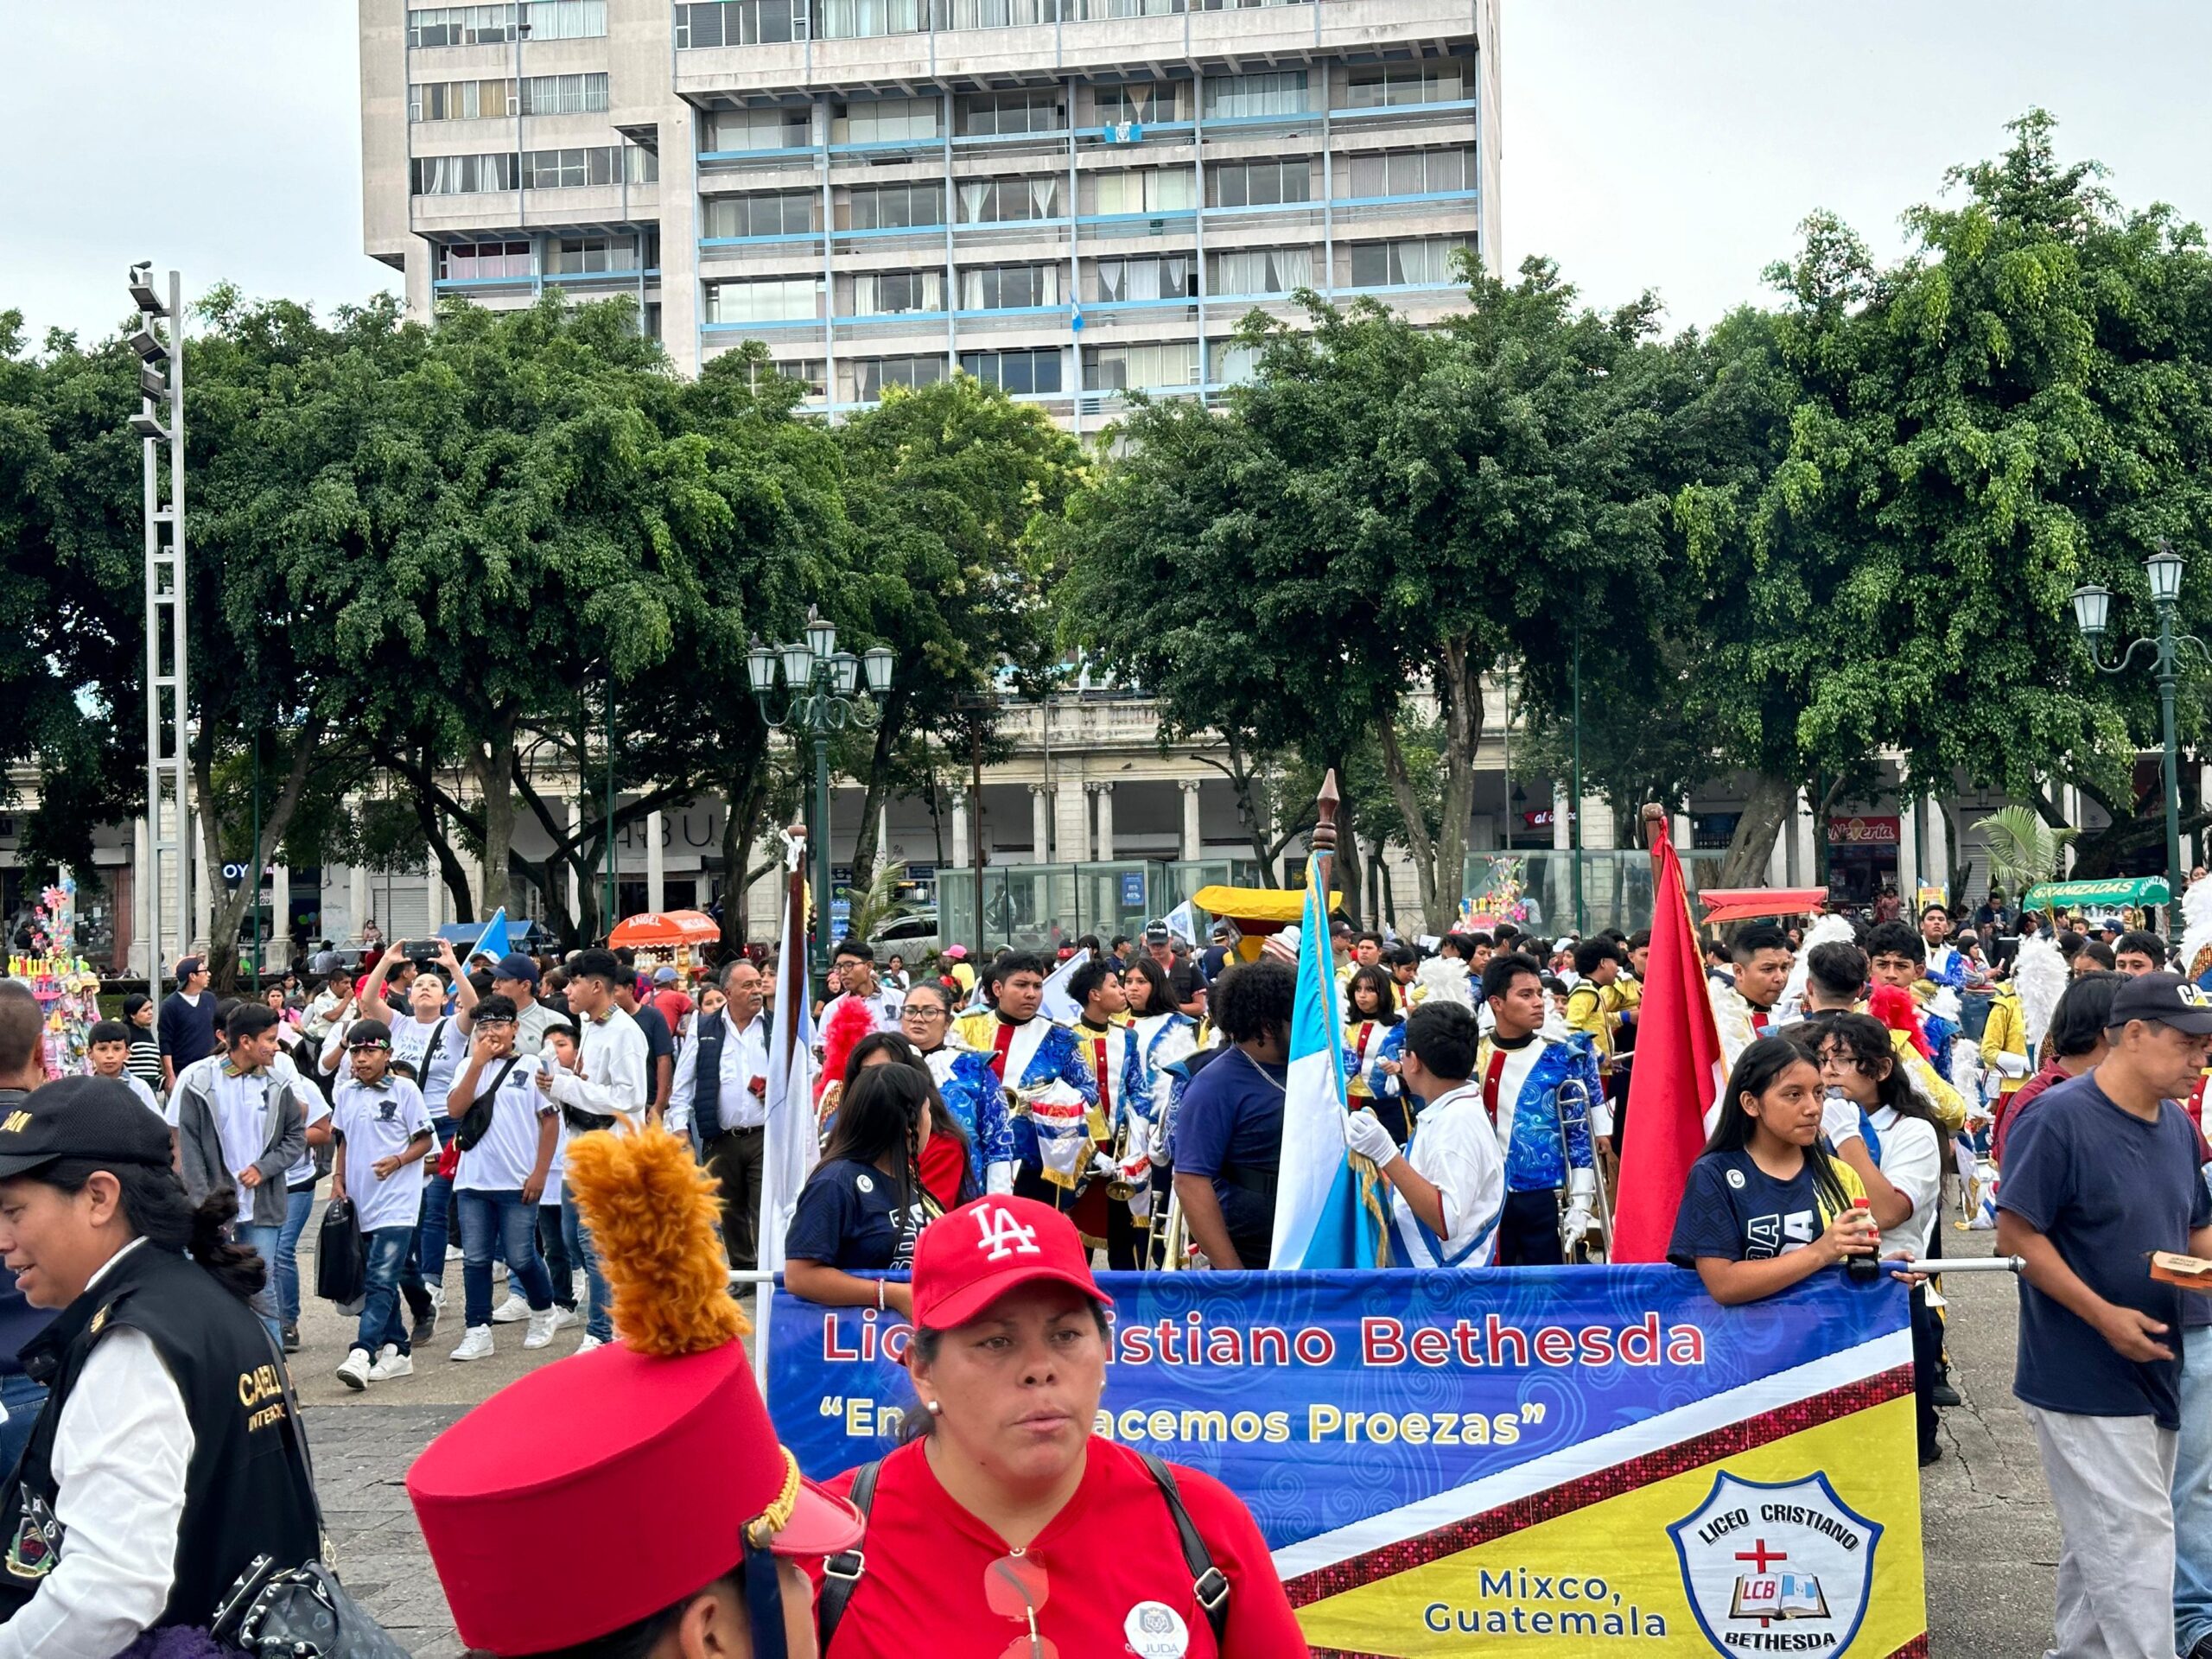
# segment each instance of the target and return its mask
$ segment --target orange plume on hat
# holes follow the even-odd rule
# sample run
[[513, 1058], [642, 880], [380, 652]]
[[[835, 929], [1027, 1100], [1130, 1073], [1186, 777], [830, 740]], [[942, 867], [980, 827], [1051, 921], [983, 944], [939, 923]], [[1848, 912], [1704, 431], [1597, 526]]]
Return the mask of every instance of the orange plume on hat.
[[613, 1319], [622, 1344], [639, 1353], [672, 1357], [707, 1352], [748, 1334], [750, 1325], [729, 1293], [727, 1260], [716, 1230], [720, 1211], [716, 1182], [697, 1163], [688, 1143], [657, 1126], [632, 1132], [594, 1132], [572, 1140], [566, 1153], [568, 1174], [613, 1300]]

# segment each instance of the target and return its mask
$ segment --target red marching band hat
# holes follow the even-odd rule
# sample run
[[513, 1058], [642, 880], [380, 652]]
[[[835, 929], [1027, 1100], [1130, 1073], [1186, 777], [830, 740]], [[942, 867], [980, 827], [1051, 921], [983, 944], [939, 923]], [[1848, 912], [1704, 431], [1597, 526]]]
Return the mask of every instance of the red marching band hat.
[[[536, 1654], [602, 1637], [680, 1602], [736, 1568], [750, 1546], [801, 1559], [834, 1554], [858, 1541], [862, 1521], [849, 1504], [801, 1478], [795, 1460], [779, 1441], [741, 1339], [748, 1327], [728, 1292], [710, 1181], [673, 1135], [658, 1129], [582, 1135], [571, 1144], [568, 1167], [614, 1297], [619, 1343], [547, 1365], [499, 1391], [435, 1438], [410, 1467], [405, 1484], [463, 1642], [500, 1656]], [[602, 1537], [623, 1541], [606, 1565], [547, 1572], [546, 1540]], [[628, 1541], [650, 1534], [651, 1548], [629, 1548]]]

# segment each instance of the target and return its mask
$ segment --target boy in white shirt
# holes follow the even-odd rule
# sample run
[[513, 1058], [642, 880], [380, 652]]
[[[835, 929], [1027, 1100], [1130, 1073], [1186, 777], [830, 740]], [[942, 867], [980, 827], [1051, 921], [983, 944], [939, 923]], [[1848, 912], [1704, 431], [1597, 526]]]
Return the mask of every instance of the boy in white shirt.
[[1433, 1000], [1407, 1016], [1400, 1082], [1422, 1102], [1412, 1138], [1402, 1153], [1386, 1128], [1370, 1109], [1351, 1112], [1345, 1121], [1350, 1149], [1372, 1160], [1390, 1190], [1394, 1264], [1421, 1268], [1489, 1266], [1505, 1196], [1504, 1159], [1479, 1086], [1471, 1083], [1480, 1037], [1474, 1014], [1457, 1003]]
[[88, 1056], [93, 1075], [118, 1080], [127, 1084], [138, 1101], [157, 1117], [165, 1117], [163, 1107], [145, 1082], [126, 1071], [131, 1038], [131, 1028], [122, 1020], [105, 1020], [94, 1023], [87, 1036]]
[[333, 1129], [340, 1150], [333, 1173], [332, 1202], [353, 1198], [366, 1252], [365, 1299], [357, 1338], [336, 1373], [351, 1389], [413, 1373], [407, 1325], [400, 1313], [398, 1288], [421, 1211], [424, 1159], [435, 1145], [428, 1107], [414, 1082], [391, 1073], [391, 1039], [389, 1026], [378, 1019], [356, 1020], [346, 1033], [352, 1072], [333, 1090]]

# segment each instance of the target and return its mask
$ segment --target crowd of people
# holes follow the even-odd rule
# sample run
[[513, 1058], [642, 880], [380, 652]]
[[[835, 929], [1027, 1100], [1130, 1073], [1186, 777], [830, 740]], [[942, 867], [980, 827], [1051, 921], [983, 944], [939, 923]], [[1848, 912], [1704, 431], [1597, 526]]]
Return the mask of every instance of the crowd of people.
[[[1289, 1615], [1249, 1517], [1226, 1491], [1087, 1435], [1105, 1353], [1092, 1265], [1198, 1271], [1262, 1268], [1271, 1254], [1300, 931], [1219, 925], [1203, 945], [1154, 924], [1141, 935], [971, 960], [957, 946], [914, 966], [845, 940], [813, 1014], [819, 1157], [782, 1227], [785, 1281], [797, 1295], [912, 1321], [912, 1372], [931, 1435], [811, 1498], [830, 1520], [804, 1549], [825, 1596], [824, 1652], [872, 1653], [992, 1616], [1069, 1634], [1124, 1588], [1067, 1580], [1048, 1613], [1042, 1561], [1075, 1520], [1145, 1539], [1128, 1571], [1186, 1624], [1212, 1618], [1185, 1547], [1192, 1526], [1233, 1594], [1218, 1652], [1278, 1653]], [[706, 1174], [719, 1262], [749, 1271], [760, 1262], [774, 974], [750, 953], [702, 971], [606, 950], [461, 961], [450, 944], [392, 942], [371, 959], [222, 999], [191, 957], [158, 1012], [136, 996], [91, 1033], [91, 1077], [41, 1088], [31, 1001], [0, 982], [0, 1248], [17, 1281], [0, 1299], [0, 1455], [18, 1464], [7, 1524], [49, 1528], [49, 1566], [101, 1547], [54, 1548], [101, 1489], [71, 1427], [110, 1376], [87, 1299], [118, 1310], [103, 1264], [144, 1243], [205, 1275], [177, 1305], [218, 1310], [226, 1352], [300, 1353], [301, 1242], [322, 1193], [351, 1205], [365, 1259], [360, 1304], [335, 1374], [357, 1390], [398, 1382], [448, 1313], [448, 1268], [459, 1259], [462, 1363], [492, 1354], [503, 1324], [532, 1351], [580, 1326], [574, 1352], [618, 1354], [622, 1323], [570, 1160], [611, 1128], [658, 1129]], [[1753, 922], [1709, 944], [1709, 989], [1727, 1077], [1680, 1204], [1669, 1257], [1725, 1305], [1774, 1296], [1832, 1264], [1874, 1275], [1907, 1257], [1922, 1461], [1939, 1458], [1946, 1377], [1937, 1258], [1946, 1209], [2024, 1261], [2018, 1394], [2035, 1430], [2063, 1529], [2057, 1650], [2212, 1655], [2212, 1353], [2180, 1333], [2207, 1320], [2144, 1267], [2152, 1249], [2212, 1249], [2200, 1112], [2212, 1011], [2162, 938], [2106, 918], [2050, 930], [1998, 903], [1962, 933], [1939, 904], [1910, 922], [1831, 912], [1799, 928]], [[1541, 940], [1508, 923], [1421, 942], [1332, 925], [1351, 1151], [1371, 1166], [1387, 1212], [1388, 1265], [1478, 1268], [1603, 1261], [1626, 1125], [1650, 938], [1611, 931]], [[728, 1564], [623, 1623], [679, 1640], [594, 1650], [709, 1652], [691, 1638], [745, 1612], [779, 1570]], [[142, 1433], [194, 1410], [186, 1336], [149, 1317], [129, 1363], [171, 1369]], [[80, 1576], [59, 1573], [0, 1633], [70, 1631]], [[939, 1554], [970, 1548], [976, 1580], [1004, 1580], [973, 1609], [942, 1590]], [[145, 1630], [185, 1592], [184, 1552], [140, 1597]], [[870, 1541], [865, 1577], [820, 1573], [863, 1513]], [[296, 1543], [298, 1493], [272, 1510], [271, 1532]], [[189, 1529], [191, 1500], [156, 1524]]]

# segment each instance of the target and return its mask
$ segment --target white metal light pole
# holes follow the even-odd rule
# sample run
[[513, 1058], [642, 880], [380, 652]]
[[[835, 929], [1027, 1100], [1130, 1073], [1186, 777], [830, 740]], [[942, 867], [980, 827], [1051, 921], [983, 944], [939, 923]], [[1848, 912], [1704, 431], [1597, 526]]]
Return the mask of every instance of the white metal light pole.
[[[193, 899], [185, 566], [184, 439], [181, 283], [180, 272], [169, 271], [166, 304], [152, 286], [151, 263], [132, 267], [128, 288], [141, 313], [141, 326], [128, 341], [138, 358], [142, 408], [129, 425], [142, 438], [145, 543], [148, 890], [144, 904], [150, 995], [159, 1017], [164, 964], [189, 948]], [[175, 951], [165, 953], [162, 899], [163, 854], [173, 854], [175, 873]], [[157, 447], [168, 445], [169, 484], [166, 505], [162, 499]], [[173, 798], [164, 833], [162, 796], [166, 773]], [[166, 317], [166, 340], [156, 327]]]

